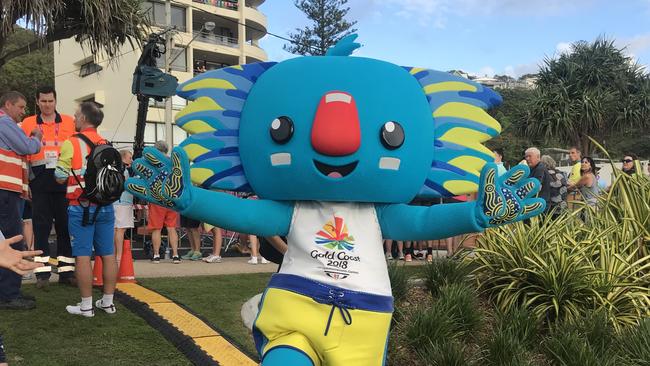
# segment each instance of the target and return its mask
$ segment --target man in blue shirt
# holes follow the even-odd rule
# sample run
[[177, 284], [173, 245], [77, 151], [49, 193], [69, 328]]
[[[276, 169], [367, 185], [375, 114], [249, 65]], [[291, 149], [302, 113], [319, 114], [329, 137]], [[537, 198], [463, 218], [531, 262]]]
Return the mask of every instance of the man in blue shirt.
[[[21, 197], [27, 196], [27, 174], [25, 156], [36, 153], [40, 151], [42, 134], [39, 130], [34, 130], [29, 138], [17, 125], [25, 113], [26, 99], [20, 92], [10, 91], [0, 97], [0, 203], [0, 230], [9, 238], [22, 234], [22, 221], [20, 211], [22, 202]], [[21, 276], [13, 271], [0, 268], [0, 309], [31, 309], [35, 307], [35, 300], [20, 295]], [[24, 250], [24, 240], [11, 244], [15, 250]]]

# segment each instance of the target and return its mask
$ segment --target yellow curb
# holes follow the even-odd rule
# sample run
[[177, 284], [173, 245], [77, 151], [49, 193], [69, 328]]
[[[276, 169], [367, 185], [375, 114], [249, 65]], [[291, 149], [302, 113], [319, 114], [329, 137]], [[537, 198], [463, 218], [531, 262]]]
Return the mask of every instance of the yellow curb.
[[258, 364], [230, 343], [221, 335], [207, 324], [171, 300], [155, 292], [136, 284], [130, 283], [121, 283], [117, 285], [117, 289], [136, 300], [145, 304], [161, 317], [185, 335], [191, 338], [193, 342], [210, 356], [215, 361], [220, 365], [227, 366], [231, 366], [247, 365], [254, 366]]

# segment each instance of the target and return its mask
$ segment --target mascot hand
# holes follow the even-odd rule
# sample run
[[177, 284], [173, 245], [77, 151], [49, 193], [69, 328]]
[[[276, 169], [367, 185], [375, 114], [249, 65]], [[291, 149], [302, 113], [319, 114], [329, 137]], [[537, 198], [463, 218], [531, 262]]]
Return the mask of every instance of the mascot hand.
[[529, 170], [527, 166], [518, 165], [501, 176], [497, 176], [497, 166], [493, 163], [487, 163], [482, 170], [476, 206], [476, 216], [479, 224], [485, 228], [514, 222], [532, 217], [543, 212], [546, 205], [544, 200], [540, 198], [533, 198], [541, 188], [538, 180], [534, 178], [528, 178]]
[[143, 157], [134, 161], [133, 167], [138, 177], [128, 179], [125, 184], [128, 191], [141, 198], [152, 203], [178, 211], [181, 211], [188, 207], [191, 201], [192, 187], [190, 180], [190, 174], [189, 161], [184, 151], [180, 148], [175, 148], [172, 152], [171, 160], [162, 153], [152, 147], [146, 147], [143, 152]]

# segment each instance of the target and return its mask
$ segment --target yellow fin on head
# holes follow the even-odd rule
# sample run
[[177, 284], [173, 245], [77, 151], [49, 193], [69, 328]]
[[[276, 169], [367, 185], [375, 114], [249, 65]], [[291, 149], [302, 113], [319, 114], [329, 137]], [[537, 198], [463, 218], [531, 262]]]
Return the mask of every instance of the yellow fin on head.
[[451, 91], [467, 91], [476, 92], [477, 90], [476, 86], [467, 83], [456, 81], [448, 81], [444, 82], [440, 82], [427, 85], [424, 88], [424, 92], [427, 94], [438, 92]]
[[472, 174], [476, 176], [480, 176], [480, 171], [485, 164], [485, 160], [478, 157], [468, 155], [464, 155], [453, 159], [448, 162], [448, 164], [455, 166]]
[[414, 67], [410, 69], [409, 73], [412, 75], [414, 75], [422, 71], [426, 70], [428, 70], [424, 68], [420, 68]]
[[469, 148], [491, 156], [494, 154], [482, 144], [480, 142], [486, 141], [492, 137], [489, 135], [472, 129], [460, 127], [455, 127], [446, 132], [438, 140], [449, 142]]
[[443, 187], [454, 195], [458, 195], [472, 193], [478, 191], [478, 186], [476, 183], [464, 180], [451, 180], [444, 182]]
[[190, 160], [192, 161], [198, 157], [210, 151], [210, 150], [200, 145], [196, 144], [189, 144], [184, 146], [183, 147], [184, 151], [186, 152]]
[[443, 105], [433, 112], [433, 118], [446, 117], [452, 117], [461, 118], [474, 121], [482, 124], [497, 131], [497, 133], [501, 133], [501, 127], [499, 123], [481, 108], [466, 103], [456, 102], [450, 102]]
[[216, 129], [211, 126], [207, 123], [201, 120], [192, 120], [182, 125], [182, 129], [191, 134], [196, 134], [200, 133], [216, 131]]
[[182, 117], [191, 113], [207, 111], [216, 110], [223, 110], [223, 108], [211, 98], [207, 97], [199, 97], [194, 101], [189, 103], [189, 104], [176, 114], [175, 119], [176, 121]]
[[227, 89], [225, 90], [232, 89], [237, 89], [234, 85], [228, 81], [223, 79], [213, 78], [204, 78], [194, 81], [195, 82], [190, 82], [183, 86], [182, 91], [189, 91], [199, 89]]
[[212, 170], [205, 168], [194, 168], [194, 167], [190, 169], [190, 174], [192, 183], [199, 186], [208, 179], [214, 175], [214, 173]]

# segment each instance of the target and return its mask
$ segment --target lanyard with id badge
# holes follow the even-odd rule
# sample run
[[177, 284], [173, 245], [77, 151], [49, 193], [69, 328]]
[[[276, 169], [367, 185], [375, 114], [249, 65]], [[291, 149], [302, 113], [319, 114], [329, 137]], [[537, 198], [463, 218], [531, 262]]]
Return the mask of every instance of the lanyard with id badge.
[[[54, 126], [55, 130], [54, 143], [54, 149], [48, 145], [47, 141], [43, 138], [42, 142], [44, 149], [45, 169], [56, 169], [57, 162], [59, 155], [58, 148], [59, 142], [58, 140], [60, 125], [59, 123], [55, 123]], [[44, 135], [43, 127], [40, 123], [38, 127]]]

